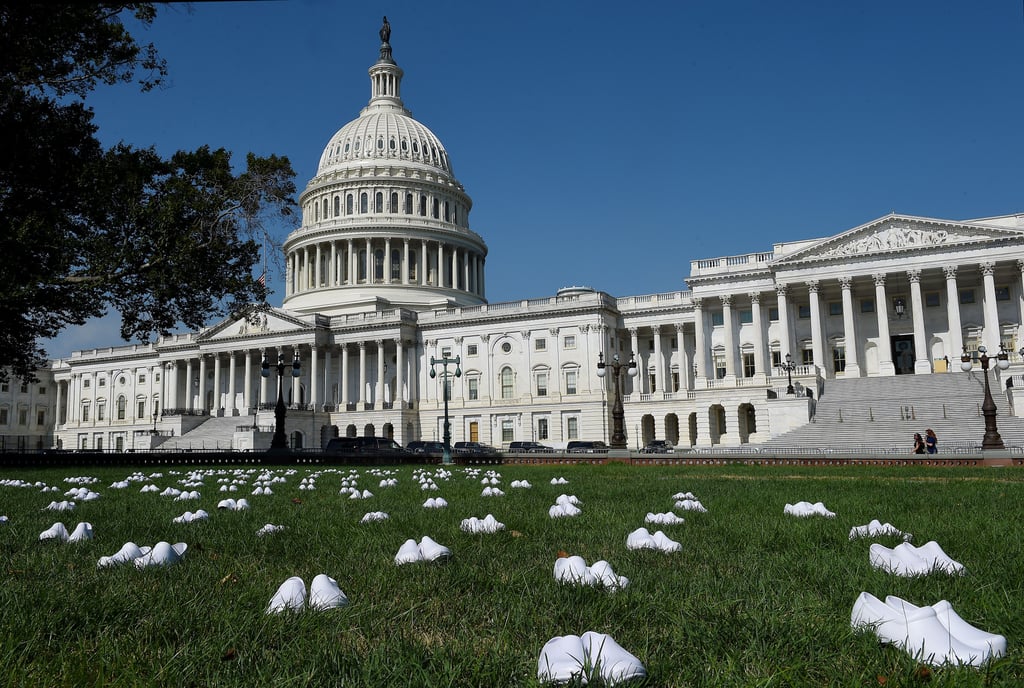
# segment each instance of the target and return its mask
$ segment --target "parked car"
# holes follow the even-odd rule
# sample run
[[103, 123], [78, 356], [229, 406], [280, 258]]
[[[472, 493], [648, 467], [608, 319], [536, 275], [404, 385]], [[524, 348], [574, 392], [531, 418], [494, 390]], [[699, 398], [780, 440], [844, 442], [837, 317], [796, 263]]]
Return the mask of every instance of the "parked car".
[[553, 451], [552, 447], [547, 446], [534, 441], [514, 441], [509, 443], [508, 452], [514, 452], [527, 453], [548, 452]]
[[650, 440], [645, 447], [641, 448], [641, 453], [654, 453], [658, 454], [669, 453], [674, 453], [674, 446], [666, 440]]
[[409, 457], [410, 452], [392, 439], [377, 437], [343, 437], [330, 439], [324, 451], [329, 454], [390, 457], [398, 459]]
[[484, 457], [496, 456], [500, 453], [493, 447], [478, 442], [466, 441], [460, 441], [453, 444], [453, 452], [458, 454], [474, 456], [486, 456]]
[[422, 455], [431, 458], [443, 458], [444, 446], [443, 442], [437, 441], [412, 441], [406, 447], [406, 449], [417, 455]]
[[583, 441], [575, 440], [569, 442], [566, 448], [567, 452], [574, 453], [600, 453], [607, 452], [608, 446], [602, 441]]

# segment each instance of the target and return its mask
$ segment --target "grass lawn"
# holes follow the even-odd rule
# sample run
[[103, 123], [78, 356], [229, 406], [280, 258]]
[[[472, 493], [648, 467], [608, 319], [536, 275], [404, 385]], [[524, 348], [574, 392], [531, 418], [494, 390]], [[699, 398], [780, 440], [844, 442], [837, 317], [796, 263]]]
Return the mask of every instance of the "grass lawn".
[[[201, 500], [183, 502], [139, 490], [145, 484], [183, 489], [189, 470], [172, 467], [122, 490], [109, 487], [133, 472], [126, 469], [4, 470], [0, 480], [42, 481], [61, 490], [43, 494], [38, 487], [0, 486], [0, 576], [0, 684], [23, 686], [536, 686], [539, 650], [554, 636], [595, 631], [607, 633], [644, 663], [653, 686], [1024, 686], [1024, 474], [1016, 469], [685, 467], [610, 466], [498, 467], [504, 497], [482, 497], [480, 479], [455, 466], [436, 491], [422, 491], [410, 467], [384, 469], [399, 485], [383, 488], [370, 468], [357, 469], [358, 487], [375, 493], [366, 501], [338, 493], [351, 468], [274, 468], [202, 469]], [[1007, 637], [1009, 655], [981, 668], [923, 667], [906, 654], [850, 627], [850, 609], [861, 591], [927, 605], [946, 599], [970, 624]], [[967, 574], [902, 578], [871, 568], [867, 552], [872, 541], [895, 546], [895, 538], [848, 540], [849, 529], [876, 518], [913, 534], [916, 545], [935, 539]], [[335, 578], [352, 603], [339, 611], [266, 615], [269, 599], [287, 578], [299, 575], [307, 585], [320, 572]], [[609, 563], [632, 583], [618, 593], [556, 584], [551, 570], [559, 551]], [[185, 559], [173, 567], [138, 570], [133, 566], [99, 569], [96, 561], [130, 541], [151, 546], [160, 541], [188, 543]], [[683, 545], [677, 554], [626, 550], [625, 539], [650, 513], [674, 510], [686, 523], [658, 528]], [[392, 560], [404, 540], [428, 535], [455, 554], [447, 565], [395, 565]], [[102, 496], [67, 513], [41, 510], [73, 486], [65, 477], [96, 476], [90, 487]], [[75, 544], [39, 542], [39, 534], [56, 522], [93, 524], [94, 540]], [[783, 506], [797, 501], [824, 502], [836, 519], [786, 517]], [[489, 513], [507, 526], [495, 535], [462, 533], [460, 520]], [[575, 518], [550, 519], [547, 510], [563, 492], [580, 498], [583, 512]], [[673, 509], [673, 493], [691, 491], [709, 510], [705, 514]], [[274, 495], [251, 495], [254, 480], [265, 471], [287, 479], [272, 485]], [[217, 511], [216, 503], [227, 496], [248, 498], [248, 511]], [[208, 521], [174, 525], [172, 517], [201, 508], [211, 513]], [[236, 494], [220, 493], [218, 479], [242, 479]], [[285, 525], [285, 531], [259, 538], [255, 533], [266, 523]], [[387, 521], [359, 524], [368, 511], [387, 511]], [[444, 496], [448, 509], [423, 509], [424, 500]], [[313, 491], [298, 490], [301, 478], [318, 475]], [[515, 479], [530, 480], [532, 489], [511, 489]], [[560, 475], [568, 485], [549, 484]]]

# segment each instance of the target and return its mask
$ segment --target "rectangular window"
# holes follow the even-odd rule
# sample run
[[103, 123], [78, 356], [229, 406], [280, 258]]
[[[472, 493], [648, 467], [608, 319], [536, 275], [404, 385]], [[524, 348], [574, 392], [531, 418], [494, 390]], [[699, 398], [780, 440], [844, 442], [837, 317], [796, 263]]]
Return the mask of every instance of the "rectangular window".
[[833, 347], [833, 363], [835, 372], [841, 372], [845, 371], [845, 347], [841, 346]]
[[712, 311], [711, 316], [712, 326], [720, 326], [724, 325], [724, 315], [722, 311]]
[[579, 438], [579, 419], [576, 417], [568, 417], [566, 424], [566, 431], [567, 439], [571, 440]]
[[475, 344], [468, 344], [467, 347], [467, 356], [478, 356], [478, 346]]
[[452, 348], [449, 346], [445, 346], [447, 347], [442, 347], [442, 358], [451, 358], [452, 352]]
[[477, 400], [479, 397], [479, 380], [476, 378], [470, 378], [467, 380], [468, 392], [468, 398], [471, 400]]
[[36, 426], [41, 427], [45, 425], [46, 414], [45, 410], [37, 410]]
[[25, 394], [28, 393], [28, 385], [26, 384], [22, 384], [19, 390], [21, 394]]
[[806, 319], [810, 318], [810, 305], [798, 305], [798, 317], [801, 319]]
[[744, 377], [748, 378], [753, 377], [755, 373], [754, 353], [742, 353]]
[[82, 408], [81, 418], [82, 422], [89, 422], [89, 405], [85, 404]]
[[739, 324], [749, 324], [753, 322], [752, 310], [749, 309], [739, 310]]
[[9, 383], [3, 382], [5, 383], [0, 383], [0, 392], [7, 393], [9, 390]]
[[545, 440], [549, 438], [548, 419], [544, 418], [537, 419], [537, 436], [539, 440]]
[[18, 418], [18, 424], [21, 426], [28, 426], [28, 409], [19, 409]]
[[0, 425], [8, 425], [8, 414], [9, 412], [7, 408], [0, 408]]
[[105, 378], [100, 377], [98, 381], [98, 386], [101, 387], [105, 387], [106, 385], [106, 378]]
[[725, 377], [726, 373], [725, 357], [723, 353], [714, 353], [714, 362], [716, 378], [721, 379]]
[[657, 391], [657, 379], [655, 373], [651, 372], [649, 375], [649, 382], [650, 392], [653, 393]]
[[842, 303], [840, 302], [829, 302], [829, 316], [839, 316], [843, 314]]
[[97, 421], [103, 421], [105, 418], [105, 404], [101, 403], [97, 403]]
[[141, 419], [145, 417], [145, 401], [137, 401], [137, 418]]
[[769, 317], [769, 321], [773, 322], [777, 322], [779, 319], [779, 309], [776, 307], [769, 307], [768, 311]]
[[671, 373], [672, 385], [672, 391], [678, 391], [680, 388], [680, 380], [678, 371], [674, 371]]
[[813, 351], [812, 349], [803, 349], [802, 352], [802, 361], [803, 365], [810, 365], [814, 364]]
[[146, 375], [143, 373], [138, 375], [138, 384], [142, 384], [146, 382]]
[[103, 451], [103, 439], [102, 435], [96, 435], [94, 443], [96, 451]]
[[535, 351], [542, 351], [546, 350], [546, 338], [537, 338], [535, 341]]
[[547, 372], [538, 372], [536, 375], [536, 392], [538, 396], [546, 396], [548, 389], [548, 377]]
[[82, 384], [83, 388], [90, 388], [91, 384], [91, 380], [89, 379], [83, 379]]
[[563, 349], [576, 349], [576, 337], [573, 335], [568, 335], [563, 338]]
[[677, 339], [676, 337], [672, 337], [670, 342], [670, 346], [672, 350], [676, 350], [678, 347]]
[[997, 301], [1008, 301], [1010, 298], [1010, 292], [1008, 287], [1004, 286], [996, 286], [995, 289], [995, 297]]
[[782, 356], [780, 351], [771, 351], [771, 364], [773, 368], [778, 368], [781, 364], [782, 360]]
[[506, 444], [514, 440], [514, 426], [512, 420], [504, 419], [501, 424], [502, 443]]
[[861, 313], [875, 313], [874, 299], [862, 299], [860, 302], [860, 307]]
[[941, 306], [941, 300], [939, 292], [929, 292], [924, 295], [925, 305], [927, 307], [937, 307]]
[[565, 375], [566, 389], [566, 394], [573, 395], [577, 393], [577, 372], [573, 370], [569, 371], [566, 371]]
[[652, 339], [648, 341], [648, 347], [649, 351], [654, 351], [655, 349], [655, 342], [653, 338]]
[[975, 302], [975, 293], [973, 289], [966, 289], [959, 292], [959, 299], [961, 304], [971, 304]]
[[47, 393], [47, 387], [45, 386], [40, 386], [38, 391], [39, 395], [46, 395]]

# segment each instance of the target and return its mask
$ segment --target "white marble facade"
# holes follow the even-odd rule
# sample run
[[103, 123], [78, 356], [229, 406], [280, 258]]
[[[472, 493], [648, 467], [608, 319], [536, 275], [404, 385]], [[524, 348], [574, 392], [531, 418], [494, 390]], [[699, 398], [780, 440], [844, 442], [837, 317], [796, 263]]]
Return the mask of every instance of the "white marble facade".
[[[272, 425], [278, 375], [260, 376], [261, 361], [300, 362], [300, 376], [284, 378], [289, 434], [295, 446], [314, 447], [335, 433], [389, 435], [401, 443], [441, 437], [444, 375], [430, 378], [431, 358], [460, 357], [462, 376], [449, 376], [453, 440], [476, 440], [502, 447], [514, 440], [534, 440], [558, 447], [574, 439], [610, 439], [611, 376], [597, 377], [598, 355], [636, 356], [640, 374], [625, 381], [626, 434], [633, 449], [654, 437], [686, 446], [737, 445], [762, 442], [808, 420], [806, 398], [771, 398], [788, 380], [778, 365], [788, 352], [796, 363], [793, 381], [811, 391], [828, 378], [939, 373], [978, 345], [1017, 352], [1024, 313], [1024, 214], [958, 221], [891, 214], [828, 238], [776, 244], [764, 252], [693, 261], [686, 291], [617, 298], [590, 288], [567, 288], [548, 298], [488, 304], [485, 297], [486, 243], [470, 226], [471, 199], [454, 176], [447, 153], [433, 132], [412, 118], [400, 99], [401, 72], [386, 43], [371, 70], [371, 100], [357, 118], [339, 129], [326, 146], [317, 173], [300, 197], [303, 224], [285, 240], [286, 292], [282, 308], [268, 307], [197, 332], [164, 338], [155, 343], [82, 351], [51, 363], [52, 393], [31, 404], [64, 448], [146, 448], [201, 425], [220, 428], [219, 446], [265, 447], [270, 437], [245, 428]], [[8, 392], [0, 401], [9, 421], [17, 414]], [[238, 419], [211, 425], [208, 418]]]

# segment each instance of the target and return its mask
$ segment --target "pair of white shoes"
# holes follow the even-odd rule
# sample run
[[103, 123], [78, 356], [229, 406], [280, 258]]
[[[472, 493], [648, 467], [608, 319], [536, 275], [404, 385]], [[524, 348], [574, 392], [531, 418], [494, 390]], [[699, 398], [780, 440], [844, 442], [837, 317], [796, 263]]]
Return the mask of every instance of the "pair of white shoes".
[[380, 511], [373, 512], [369, 512], [364, 515], [359, 523], [367, 523], [387, 520], [389, 516], [386, 512]]
[[791, 504], [787, 503], [784, 507], [784, 514], [800, 517], [820, 516], [828, 518], [834, 518], [836, 514], [828, 510], [822, 502], [811, 503], [806, 501], [801, 501], [795, 504]]
[[412, 539], [408, 539], [401, 547], [395, 557], [395, 565], [401, 565], [410, 563], [433, 562], [443, 562], [449, 560], [452, 556], [452, 552], [448, 547], [441, 545], [428, 536], [424, 536], [419, 543]]
[[867, 592], [862, 592], [855, 602], [851, 615], [851, 627], [856, 628], [871, 628], [882, 641], [895, 645], [921, 661], [931, 664], [963, 664], [978, 666], [1006, 654], [1006, 640], [1004, 636], [988, 633], [971, 625], [959, 616], [946, 599], [930, 606], [918, 607], [895, 596], [887, 596], [884, 602]]
[[630, 533], [627, 537], [626, 543], [627, 549], [633, 550], [648, 549], [657, 550], [666, 553], [670, 553], [680, 551], [682, 547], [680, 543], [669, 538], [661, 531], [657, 531], [652, 535], [646, 528], [642, 527]]
[[676, 515], [672, 512], [661, 513], [657, 513], [648, 512], [645, 519], [645, 523], [660, 525], [675, 525], [684, 523], [684, 519]]
[[528, 489], [533, 486], [526, 480], [513, 480], [510, 485], [513, 488], [519, 488]]
[[499, 497], [505, 495], [504, 491], [496, 487], [488, 487], [483, 488], [481, 495], [483, 497]]
[[675, 502], [674, 507], [679, 509], [701, 513], [705, 513], [708, 511], [701, 502], [695, 499], [690, 498], [686, 498]]
[[557, 478], [552, 478], [549, 484], [555, 485], [568, 484], [568, 481], [563, 477], [559, 477]]
[[75, 509], [75, 502], [66, 500], [59, 502], [53, 501], [46, 507], [42, 510], [63, 511], [70, 511]]
[[165, 566], [174, 564], [181, 560], [187, 549], [187, 543], [177, 543], [173, 545], [164, 541], [159, 542], [155, 547], [141, 547], [130, 541], [123, 545], [119, 551], [113, 555], [101, 557], [96, 565], [101, 568], [134, 562], [137, 568], [145, 568], [151, 566]]
[[554, 565], [554, 577], [558, 582], [581, 585], [600, 586], [612, 592], [625, 587], [629, 584], [629, 579], [615, 574], [610, 564], [606, 561], [600, 560], [589, 567], [581, 556], [570, 556], [557, 558]]
[[477, 534], [492, 534], [505, 528], [504, 524], [497, 521], [492, 514], [488, 514], [482, 519], [472, 517], [463, 520], [460, 525], [462, 531]]
[[266, 613], [271, 614], [293, 611], [298, 612], [307, 609], [321, 611], [342, 607], [349, 604], [348, 598], [340, 589], [336, 580], [324, 574], [319, 574], [313, 580], [310, 586], [308, 597], [306, 587], [303, 580], [297, 576], [288, 578], [278, 589], [270, 601]]
[[248, 502], [244, 497], [236, 501], [232, 498], [228, 498], [220, 501], [217, 506], [218, 509], [224, 509], [234, 511], [246, 510], [250, 506]]
[[877, 543], [872, 544], [869, 549], [869, 556], [872, 566], [904, 577], [909, 577], [929, 574], [935, 571], [941, 571], [951, 575], [962, 574], [965, 568], [962, 564], [950, 558], [935, 541], [930, 541], [920, 547], [916, 547], [908, 543], [903, 543], [892, 549]]
[[56, 540], [60, 542], [80, 542], [93, 539], [93, 529], [91, 524], [86, 522], [79, 522], [74, 530], [70, 535], [62, 522], [56, 522], [49, 528], [41, 533], [39, 537], [39, 541], [50, 540]]
[[433, 498], [433, 497], [426, 500], [423, 505], [424, 508], [440, 509], [448, 506], [448, 502], [442, 497]]
[[264, 536], [276, 533], [285, 530], [285, 526], [267, 523], [256, 532], [257, 536]]
[[207, 511], [200, 509], [195, 512], [187, 511], [181, 515], [172, 519], [172, 523], [189, 523], [201, 520], [206, 520], [210, 517]]
[[624, 649], [610, 635], [588, 631], [581, 636], [569, 635], [552, 638], [542, 648], [538, 662], [538, 679], [543, 682], [561, 683], [577, 679], [583, 684], [600, 678], [607, 686], [646, 676], [646, 671], [640, 660]]
[[889, 523], [883, 524], [875, 518], [865, 525], [853, 527], [849, 534], [849, 539], [852, 540], [863, 537], [874, 537], [885, 536], [900, 537], [905, 541], [910, 541], [912, 538], [912, 534], [902, 532]]

